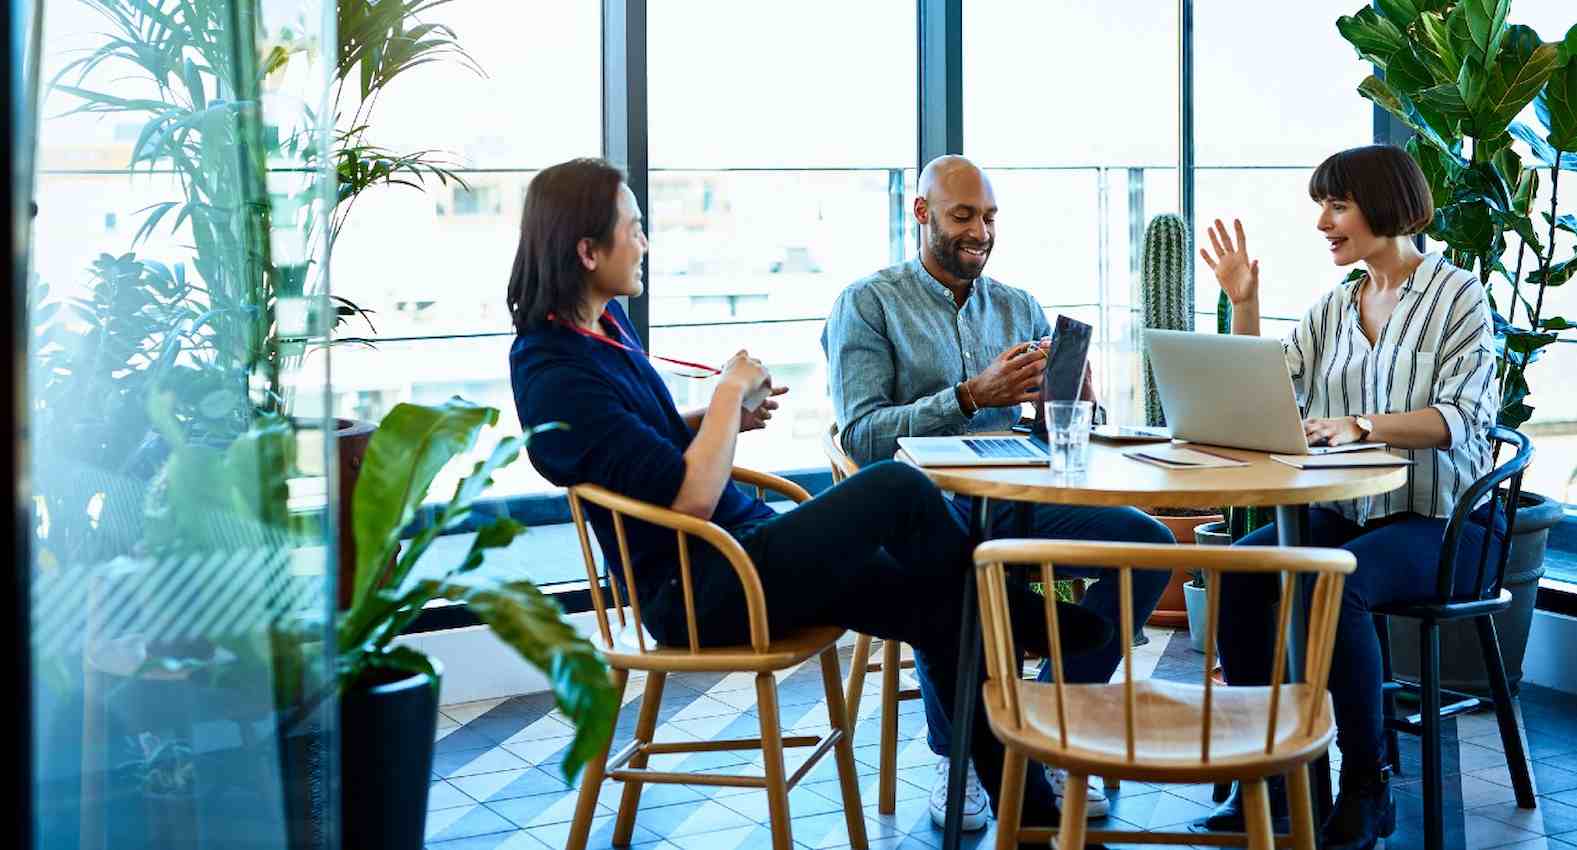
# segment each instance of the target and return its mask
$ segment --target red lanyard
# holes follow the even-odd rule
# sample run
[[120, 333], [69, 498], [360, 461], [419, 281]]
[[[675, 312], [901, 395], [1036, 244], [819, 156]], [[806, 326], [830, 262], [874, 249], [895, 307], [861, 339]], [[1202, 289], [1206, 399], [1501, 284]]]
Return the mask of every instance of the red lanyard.
[[688, 368], [701, 370], [704, 374], [697, 375], [680, 372], [670, 372], [683, 377], [702, 379], [720, 374], [722, 370], [713, 366], [665, 357], [644, 352], [635, 347], [622, 326], [605, 311], [600, 318], [608, 321], [628, 343], [595, 333], [573, 324], [561, 321], [556, 315], [549, 313], [547, 319], [594, 341], [634, 354], [643, 354], [650, 359]]

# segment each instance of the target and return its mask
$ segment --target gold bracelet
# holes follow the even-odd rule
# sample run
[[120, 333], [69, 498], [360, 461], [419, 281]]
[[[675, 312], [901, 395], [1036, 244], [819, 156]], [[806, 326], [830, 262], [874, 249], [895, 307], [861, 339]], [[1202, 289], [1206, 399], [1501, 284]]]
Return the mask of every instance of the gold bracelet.
[[970, 408], [970, 411], [965, 411], [966, 415], [972, 418], [979, 410], [979, 406], [973, 397], [972, 392], [968, 387], [966, 382], [959, 382], [958, 387], [964, 396]]

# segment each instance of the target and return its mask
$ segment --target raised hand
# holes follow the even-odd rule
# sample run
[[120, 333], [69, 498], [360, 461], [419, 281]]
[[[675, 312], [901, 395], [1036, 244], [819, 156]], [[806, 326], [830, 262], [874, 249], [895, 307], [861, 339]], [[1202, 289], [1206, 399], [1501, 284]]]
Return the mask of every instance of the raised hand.
[[1259, 287], [1259, 262], [1250, 259], [1247, 251], [1245, 230], [1240, 220], [1234, 219], [1236, 242], [1229, 236], [1222, 220], [1216, 219], [1214, 227], [1206, 229], [1216, 256], [1202, 247], [1200, 252], [1207, 265], [1215, 274], [1218, 284], [1235, 306], [1257, 300]]

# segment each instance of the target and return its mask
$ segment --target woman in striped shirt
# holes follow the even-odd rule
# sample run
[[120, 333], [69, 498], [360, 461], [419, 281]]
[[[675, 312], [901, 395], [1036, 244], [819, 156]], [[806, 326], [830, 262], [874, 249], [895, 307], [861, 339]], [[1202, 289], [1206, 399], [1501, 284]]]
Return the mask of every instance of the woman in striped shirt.
[[[1369, 610], [1376, 605], [1428, 598], [1435, 586], [1444, 527], [1459, 496], [1493, 463], [1487, 435], [1498, 408], [1493, 331], [1484, 288], [1472, 274], [1450, 264], [1438, 253], [1421, 254], [1412, 239], [1431, 222], [1433, 203], [1426, 179], [1406, 152], [1386, 145], [1340, 151], [1317, 168], [1309, 184], [1310, 197], [1319, 205], [1317, 225], [1338, 267], [1364, 263], [1364, 273], [1323, 294], [1283, 343], [1310, 444], [1338, 445], [1363, 440], [1387, 443], [1413, 460], [1406, 488], [1375, 497], [1316, 505], [1311, 516], [1311, 543], [1351, 550], [1359, 564], [1345, 585], [1330, 679], [1342, 765], [1339, 797], [1323, 829], [1325, 848], [1367, 848], [1394, 829], [1395, 811], [1384, 760], [1380, 646]], [[1231, 576], [1222, 580], [1221, 654], [1224, 673], [1231, 684], [1266, 684], [1270, 676], [1273, 620], [1280, 585], [1270, 576]], [[1200, 251], [1232, 302], [1233, 333], [1259, 335], [1259, 262], [1249, 256], [1242, 222], [1234, 222], [1235, 238], [1218, 219], [1209, 233], [1212, 250]], [[1211, 829], [1242, 829], [1242, 803], [1235, 794], [1204, 822]], [[1480, 551], [1482, 521], [1464, 532], [1463, 558]], [[1262, 527], [1241, 542], [1246, 545], [1276, 545], [1276, 529]], [[1457, 592], [1470, 592], [1476, 569], [1457, 566]], [[1285, 796], [1279, 795], [1277, 817], [1285, 817]]]

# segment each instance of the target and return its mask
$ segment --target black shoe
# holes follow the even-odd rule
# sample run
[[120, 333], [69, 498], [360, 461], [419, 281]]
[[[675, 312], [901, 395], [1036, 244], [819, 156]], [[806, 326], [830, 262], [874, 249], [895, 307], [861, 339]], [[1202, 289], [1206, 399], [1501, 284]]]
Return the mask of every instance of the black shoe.
[[[1210, 815], [1193, 823], [1192, 829], [1202, 832], [1246, 832], [1241, 783], [1234, 783], [1230, 796], [1213, 810]], [[1290, 833], [1290, 818], [1284, 777], [1276, 776], [1267, 779], [1273, 830], [1278, 833]]]
[[1323, 845], [1326, 850], [1371, 850], [1379, 839], [1391, 835], [1395, 828], [1395, 803], [1389, 787], [1390, 769], [1385, 765], [1365, 770], [1350, 766], [1344, 761], [1340, 775], [1338, 795], [1331, 814], [1323, 828]]

